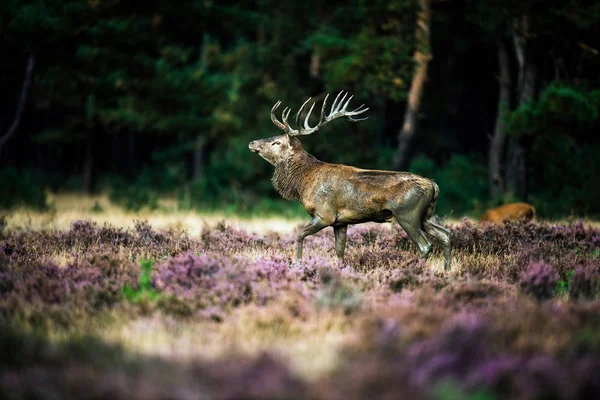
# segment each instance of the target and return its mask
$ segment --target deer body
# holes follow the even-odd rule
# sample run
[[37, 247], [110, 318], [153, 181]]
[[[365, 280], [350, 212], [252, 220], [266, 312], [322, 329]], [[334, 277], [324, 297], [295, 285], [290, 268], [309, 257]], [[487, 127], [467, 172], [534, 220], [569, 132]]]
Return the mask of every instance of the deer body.
[[[344, 258], [347, 225], [368, 222], [392, 222], [395, 218], [419, 249], [424, 258], [431, 252], [431, 244], [423, 232], [430, 234], [444, 245], [445, 269], [450, 269], [450, 231], [431, 220], [439, 192], [437, 185], [431, 181], [412, 173], [361, 169], [346, 165], [326, 163], [318, 160], [304, 150], [296, 136], [312, 133], [339, 116], [344, 116], [353, 121], [352, 117], [368, 109], [345, 112], [349, 100], [344, 104], [344, 98], [338, 103], [339, 94], [328, 117], [324, 117], [325, 99], [319, 124], [314, 129], [308, 126], [309, 111], [305, 120], [304, 128], [297, 131], [290, 128], [287, 122], [289, 111], [284, 110], [283, 124], [272, 115], [279, 103], [274, 106], [271, 115], [274, 123], [287, 133], [283, 135], [251, 142], [248, 147], [273, 165], [275, 169], [272, 181], [275, 189], [285, 198], [300, 201], [313, 219], [298, 233], [296, 259], [302, 258], [302, 247], [304, 238], [332, 225], [334, 231], [336, 255]], [[296, 118], [298, 123], [301, 113], [308, 100], [300, 109]]]

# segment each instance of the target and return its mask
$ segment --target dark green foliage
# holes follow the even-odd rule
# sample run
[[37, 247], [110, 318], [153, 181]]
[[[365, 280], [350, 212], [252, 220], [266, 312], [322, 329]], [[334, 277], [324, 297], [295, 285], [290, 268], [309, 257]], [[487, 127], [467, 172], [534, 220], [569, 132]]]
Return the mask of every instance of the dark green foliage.
[[482, 390], [475, 391], [470, 393], [466, 393], [459, 388], [458, 386], [451, 383], [446, 382], [436, 385], [434, 392], [434, 399], [437, 400], [494, 400], [498, 398], [488, 391]]
[[152, 270], [155, 263], [151, 260], [142, 260], [140, 263], [140, 274], [138, 280], [136, 289], [129, 285], [125, 285], [121, 291], [127, 300], [133, 302], [148, 301], [152, 301], [157, 298], [157, 294], [152, 285]]
[[573, 279], [575, 274], [574, 270], [570, 271], [568, 271], [565, 278], [559, 280], [555, 289], [555, 294], [558, 296], [563, 296], [568, 295], [572, 286]]
[[[166, 2], [115, 3], [108, 1], [67, 0], [62, 2], [5, 0], [0, 6], [0, 51], [4, 60], [0, 136], [5, 132], [14, 115], [14, 103], [20, 90], [25, 59], [34, 52], [37, 62], [25, 116], [15, 137], [5, 146], [0, 157], [3, 166], [16, 167], [23, 187], [0, 187], [0, 209], [25, 201], [41, 208], [45, 183], [24, 168], [33, 167], [56, 176], [51, 189], [78, 191], [87, 180], [83, 179], [83, 165], [90, 166], [92, 189], [109, 191], [112, 200], [130, 210], [157, 209], [159, 195], [178, 196], [182, 208], [221, 209], [244, 213], [280, 212], [287, 209], [270, 186], [271, 167], [247, 150], [249, 140], [279, 134], [269, 119], [269, 108], [278, 100], [296, 110], [305, 98], [345, 89], [355, 94], [355, 102], [368, 104], [370, 119], [357, 125], [338, 121], [313, 138], [302, 139], [309, 151], [323, 161], [349, 164], [364, 168], [390, 169], [414, 69], [416, 15], [420, 6], [416, 0], [327, 2], [261, 1], [236, 4], [183, 0], [175, 7]], [[523, 105], [509, 114], [507, 134], [528, 141], [530, 199], [542, 217], [587, 216], [600, 215], [597, 203], [589, 200], [600, 196], [597, 176], [599, 143], [590, 137], [597, 131], [600, 99], [597, 82], [600, 15], [597, 4], [580, 0], [568, 2], [531, 2], [531, 54], [538, 68], [541, 93], [537, 101]], [[486, 204], [484, 167], [497, 104], [496, 42], [501, 39], [507, 43], [511, 64], [517, 65], [512, 40], [514, 22], [525, 9], [515, 0], [473, 1], [460, 2], [432, 2], [431, 60], [412, 155], [425, 154], [436, 166], [428, 170], [423, 160], [415, 158], [414, 170], [437, 180], [442, 190], [438, 211], [443, 215], [479, 214]], [[6, 171], [0, 173], [1, 182], [14, 181]], [[299, 212], [290, 204], [290, 216]], [[111, 173], [116, 179], [101, 179]]]
[[114, 203], [120, 205], [126, 209], [137, 212], [146, 207], [151, 210], [155, 210], [159, 208], [159, 192], [153, 187], [155, 186], [145, 182], [144, 184], [145, 179], [136, 179], [136, 181], [131, 183], [119, 177], [116, 177], [110, 180], [109, 199]]
[[487, 198], [487, 169], [483, 159], [475, 155], [468, 156], [453, 154], [447, 164], [440, 166], [436, 165], [433, 160], [424, 155], [417, 156], [412, 160], [409, 170], [414, 173], [433, 179], [438, 185], [441, 193], [436, 206], [436, 213], [442, 216], [458, 217], [467, 214], [477, 213], [483, 208]]
[[516, 137], [563, 134], [577, 136], [573, 135], [573, 131], [577, 132], [582, 130], [588, 125], [595, 122], [600, 114], [600, 90], [587, 90], [583, 88], [559, 82], [554, 82], [544, 89], [537, 101], [522, 105], [511, 113], [508, 118], [508, 133]]
[[10, 167], [0, 170], [0, 209], [8, 209], [20, 206], [26, 206], [41, 210], [45, 210], [48, 206], [45, 193], [46, 187], [45, 177], [41, 172], [31, 169], [20, 170]]

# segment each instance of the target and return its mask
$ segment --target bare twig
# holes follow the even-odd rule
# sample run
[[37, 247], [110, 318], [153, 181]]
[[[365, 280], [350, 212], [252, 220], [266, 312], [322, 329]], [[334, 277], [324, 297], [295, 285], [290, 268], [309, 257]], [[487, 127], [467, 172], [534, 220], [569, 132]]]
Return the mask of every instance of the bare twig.
[[28, 92], [31, 82], [32, 74], [35, 62], [35, 58], [33, 53], [29, 55], [25, 76], [18, 102], [17, 107], [15, 118], [12, 123], [6, 134], [0, 137], [0, 154], [2, 148], [5, 144], [15, 133], [20, 123], [26, 102]]

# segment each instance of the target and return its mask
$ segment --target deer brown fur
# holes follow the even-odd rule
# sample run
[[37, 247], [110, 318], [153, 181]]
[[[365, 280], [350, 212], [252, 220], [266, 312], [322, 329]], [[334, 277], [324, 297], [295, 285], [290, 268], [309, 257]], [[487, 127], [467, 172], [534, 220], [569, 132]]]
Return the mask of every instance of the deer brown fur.
[[326, 163], [318, 160], [304, 150], [297, 136], [312, 134], [336, 118], [345, 117], [351, 121], [360, 121], [352, 117], [368, 110], [361, 107], [352, 111], [346, 111], [350, 99], [338, 101], [340, 94], [334, 102], [328, 115], [324, 113], [327, 97], [324, 101], [319, 124], [312, 129], [308, 124], [313, 105], [305, 118], [304, 127], [299, 124], [300, 115], [308, 102], [308, 99], [299, 110], [296, 119], [299, 129], [293, 129], [288, 125], [289, 109], [284, 110], [282, 117], [283, 123], [279, 122], [273, 114], [280, 102], [272, 108], [271, 115], [274, 124], [286, 132], [282, 135], [250, 142], [249, 148], [273, 165], [275, 169], [272, 180], [274, 187], [284, 198], [301, 202], [313, 219], [297, 235], [296, 261], [302, 258], [303, 239], [329, 226], [333, 227], [335, 239], [335, 249], [338, 257], [344, 258], [347, 225], [371, 221], [378, 222], [392, 222], [395, 218], [419, 249], [423, 257], [427, 257], [431, 251], [431, 244], [424, 232], [437, 239], [444, 246], [445, 269], [450, 269], [450, 231], [432, 220], [440, 188], [432, 181], [412, 173], [361, 169], [346, 165]]
[[513, 203], [497, 207], [486, 211], [481, 218], [481, 222], [487, 222], [500, 224], [505, 220], [517, 221], [520, 220], [532, 220], [535, 216], [535, 209], [532, 205], [525, 203]]

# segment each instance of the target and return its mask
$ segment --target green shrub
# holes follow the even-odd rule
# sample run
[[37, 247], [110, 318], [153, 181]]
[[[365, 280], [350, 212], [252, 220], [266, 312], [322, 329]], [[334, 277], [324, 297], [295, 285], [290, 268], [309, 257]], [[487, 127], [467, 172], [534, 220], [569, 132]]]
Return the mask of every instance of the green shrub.
[[140, 182], [129, 183], [124, 179], [120, 177], [111, 178], [111, 181], [108, 192], [110, 201], [123, 207], [128, 210], [139, 212], [142, 208], [147, 207], [152, 210], [155, 210], [159, 208], [159, 193], [149, 185], [138, 183]]
[[12, 167], [0, 170], [0, 209], [9, 209], [20, 206], [28, 206], [33, 208], [42, 210], [47, 208], [47, 201], [45, 191], [45, 178], [42, 172], [32, 169], [25, 169], [19, 171]]
[[560, 279], [557, 284], [554, 292], [556, 296], [561, 297], [567, 296], [569, 293], [569, 289], [573, 280], [574, 274], [575, 276], [575, 272], [576, 271], [572, 270], [566, 273], [565, 279]]
[[152, 286], [152, 271], [154, 264], [152, 260], [142, 260], [140, 264], [140, 274], [137, 288], [133, 288], [129, 285], [125, 285], [122, 291], [123, 294], [128, 301], [136, 303], [142, 301], [152, 301], [157, 300], [158, 294]]

